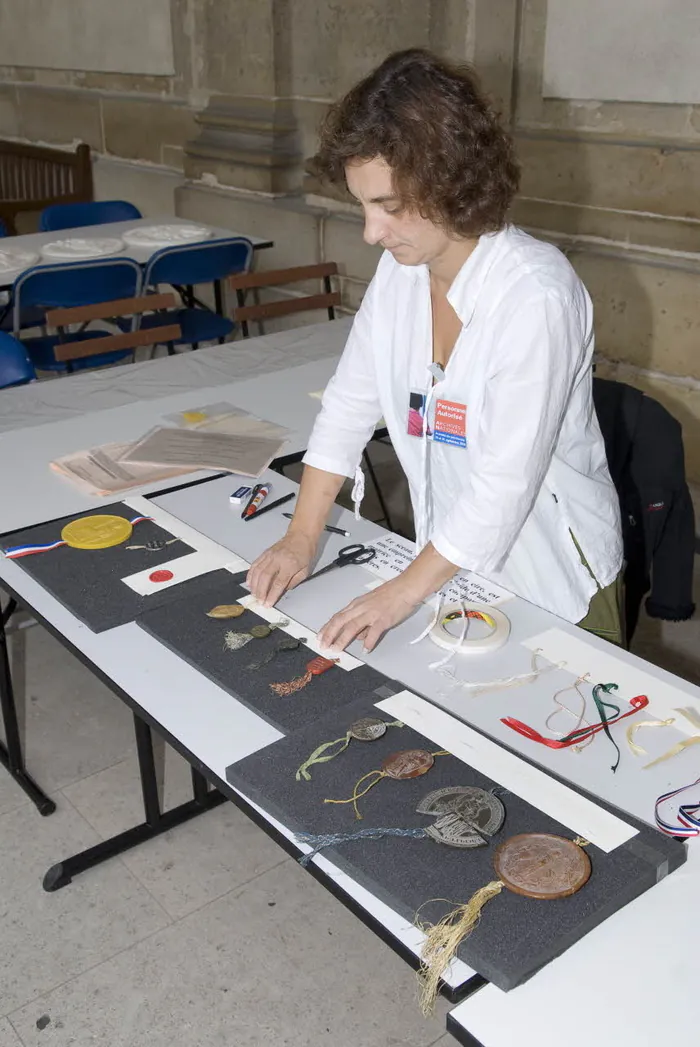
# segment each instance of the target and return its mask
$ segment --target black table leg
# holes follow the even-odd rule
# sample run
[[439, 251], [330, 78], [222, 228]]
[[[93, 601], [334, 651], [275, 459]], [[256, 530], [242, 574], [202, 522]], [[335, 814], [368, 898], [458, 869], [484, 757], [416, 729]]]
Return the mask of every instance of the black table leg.
[[205, 779], [198, 771], [192, 770], [193, 799], [167, 812], [161, 812], [152, 740], [151, 728], [134, 712], [134, 722], [145, 817], [144, 822], [58, 863], [51, 867], [44, 876], [43, 887], [48, 892], [55, 891], [71, 883], [73, 877], [97, 865], [165, 832], [174, 827], [225, 802], [226, 796], [215, 789], [209, 789]]
[[53, 813], [56, 808], [54, 801], [49, 798], [27, 772], [25, 766], [11, 673], [5, 625], [16, 609], [16, 601], [11, 599], [0, 617], [0, 709], [4, 726], [6, 745], [0, 744], [0, 762], [35, 805], [40, 813], [45, 816]]

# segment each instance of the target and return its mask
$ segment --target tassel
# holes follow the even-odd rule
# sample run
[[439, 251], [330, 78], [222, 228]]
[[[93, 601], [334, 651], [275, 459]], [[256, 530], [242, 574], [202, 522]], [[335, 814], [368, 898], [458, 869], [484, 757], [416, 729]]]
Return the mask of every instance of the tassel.
[[249, 633], [228, 631], [225, 635], [224, 644], [225, 649], [232, 651], [237, 651], [241, 649], [255, 638]]
[[493, 881], [475, 892], [467, 903], [460, 906], [444, 917], [429, 930], [419, 926], [427, 935], [421, 954], [422, 965], [419, 974], [421, 988], [420, 1005], [423, 1016], [427, 1017], [432, 1014], [437, 996], [440, 978], [454, 957], [460, 944], [471, 932], [477, 924], [482, 910], [489, 900], [497, 896], [505, 886], [502, 881]]
[[322, 674], [337, 664], [338, 659], [328, 659], [320, 656], [313, 659], [307, 664], [305, 673], [301, 676], [296, 678], [291, 681], [271, 684], [270, 687], [279, 697], [286, 697], [299, 691], [308, 685], [314, 677]]

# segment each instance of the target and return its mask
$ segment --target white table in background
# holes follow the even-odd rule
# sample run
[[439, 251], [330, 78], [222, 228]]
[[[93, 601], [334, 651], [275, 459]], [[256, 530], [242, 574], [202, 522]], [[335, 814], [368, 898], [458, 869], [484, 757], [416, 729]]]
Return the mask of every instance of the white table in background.
[[216, 388], [215, 402], [222, 401], [221, 388], [235, 381], [248, 380], [261, 375], [279, 375], [288, 369], [329, 358], [337, 360], [342, 351], [352, 323], [352, 317], [324, 322], [263, 336], [240, 340], [143, 362], [87, 371], [0, 391], [0, 433], [74, 419], [87, 414], [144, 401], [154, 401], [190, 392], [195, 400]]
[[[111, 442], [136, 440], [172, 413], [224, 401], [291, 429], [291, 435], [281, 453], [282, 457], [298, 456], [304, 451], [321, 401], [310, 394], [323, 389], [334, 370], [348, 333], [350, 321], [340, 320], [154, 361], [40, 383], [0, 393], [0, 441], [0, 488], [5, 494], [0, 504], [0, 534], [105, 504], [107, 500], [87, 494], [49, 468], [52, 459]], [[189, 483], [200, 472], [139, 488], [139, 493]], [[20, 423], [25, 412], [25, 428], [13, 428], [11, 422]], [[13, 397], [22, 397], [19, 407]]]
[[[164, 217], [146, 218], [88, 226], [83, 226], [53, 231], [19, 235], [1, 239], [0, 248], [9, 252], [14, 250], [38, 253], [39, 259], [32, 265], [53, 264], [62, 264], [57, 259], [44, 259], [40, 252], [42, 247], [55, 241], [73, 238], [92, 239], [120, 238], [129, 230], [157, 225], [195, 225], [204, 223], [197, 223], [170, 215]], [[154, 246], [131, 246], [125, 243], [124, 250], [103, 258], [118, 257], [131, 258], [144, 265], [162, 248]], [[206, 226], [213, 231], [212, 239], [217, 239], [244, 236], [249, 240], [255, 250], [265, 249], [273, 246], [273, 240], [251, 236], [220, 227]], [[4, 273], [0, 275], [0, 287], [9, 287], [29, 266], [20, 266], [15, 273]], [[79, 263], [82, 259], [77, 258], [64, 261]]]

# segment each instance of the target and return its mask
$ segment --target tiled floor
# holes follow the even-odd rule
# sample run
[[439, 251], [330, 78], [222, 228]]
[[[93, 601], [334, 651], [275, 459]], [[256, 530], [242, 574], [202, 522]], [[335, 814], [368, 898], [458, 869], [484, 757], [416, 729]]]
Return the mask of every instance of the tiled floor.
[[[447, 1005], [440, 1001], [435, 1018], [424, 1021], [417, 1008], [415, 976], [400, 959], [230, 804], [223, 806], [80, 877], [64, 889], [49, 895], [41, 889], [42, 874], [57, 860], [121, 830], [140, 818], [140, 799], [130, 715], [126, 708], [38, 625], [14, 635], [12, 646], [17, 673], [26, 663], [25, 700], [28, 762], [57, 801], [57, 813], [43, 820], [0, 769], [0, 1047], [268, 1047], [320, 1047], [424, 1047], [454, 1043], [444, 1032]], [[644, 621], [635, 646], [645, 656], [700, 681], [700, 633], [697, 620], [677, 625]], [[164, 744], [159, 753], [168, 807], [188, 797], [189, 773], [185, 762]], [[375, 456], [397, 520], [407, 526], [406, 496], [387, 455], [380, 449]], [[366, 514], [373, 515], [372, 498], [368, 495]]]

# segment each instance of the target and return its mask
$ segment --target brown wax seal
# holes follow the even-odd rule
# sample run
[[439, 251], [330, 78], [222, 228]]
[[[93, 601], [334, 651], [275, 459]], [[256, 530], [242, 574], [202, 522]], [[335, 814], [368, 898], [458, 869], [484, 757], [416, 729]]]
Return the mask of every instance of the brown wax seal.
[[426, 750], [415, 749], [396, 752], [386, 758], [382, 764], [382, 769], [387, 776], [398, 780], [414, 778], [425, 774], [433, 765], [434, 759], [431, 753]]
[[497, 847], [493, 860], [494, 868], [498, 877], [508, 889], [518, 894], [537, 899], [553, 899], [567, 897], [577, 892], [588, 880], [591, 874], [591, 862], [584, 850], [571, 840], [555, 835], [543, 833], [516, 834]]

